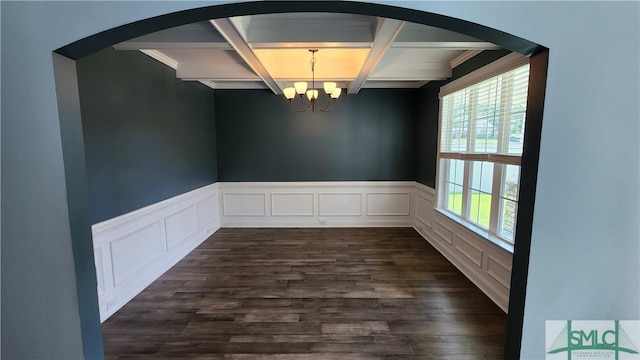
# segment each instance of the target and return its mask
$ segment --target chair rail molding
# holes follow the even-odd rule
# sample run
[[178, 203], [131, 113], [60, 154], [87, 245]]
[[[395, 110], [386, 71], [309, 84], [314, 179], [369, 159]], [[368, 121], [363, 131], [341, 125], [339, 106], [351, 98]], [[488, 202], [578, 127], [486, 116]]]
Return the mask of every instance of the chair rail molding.
[[117, 217], [92, 226], [101, 321], [106, 319], [174, 265], [221, 227], [412, 227], [477, 286], [506, 313], [508, 308], [512, 255], [508, 250], [484, 238], [436, 210], [436, 194], [434, 189], [413, 181], [329, 181], [325, 182], [218, 182]]

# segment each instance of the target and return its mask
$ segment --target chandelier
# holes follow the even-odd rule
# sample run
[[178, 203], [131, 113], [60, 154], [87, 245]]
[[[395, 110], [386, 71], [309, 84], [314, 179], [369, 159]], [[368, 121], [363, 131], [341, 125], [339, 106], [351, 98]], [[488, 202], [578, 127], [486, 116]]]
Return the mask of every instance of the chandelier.
[[[290, 87], [283, 89], [284, 96], [290, 103], [293, 110], [299, 112], [306, 112], [308, 111], [315, 112], [316, 110], [326, 112], [330, 111], [333, 109], [335, 102], [339, 97], [342, 91], [335, 82], [324, 82], [323, 85], [324, 90], [327, 96], [326, 104], [321, 107], [318, 100], [319, 92], [315, 87], [315, 67], [316, 61], [315, 54], [319, 49], [309, 49], [312, 55], [310, 63], [311, 67], [312, 79], [311, 89], [308, 89], [307, 82], [295, 82], [294, 87]], [[295, 95], [299, 94], [299, 101], [294, 101]], [[305, 93], [308, 101], [303, 100]]]

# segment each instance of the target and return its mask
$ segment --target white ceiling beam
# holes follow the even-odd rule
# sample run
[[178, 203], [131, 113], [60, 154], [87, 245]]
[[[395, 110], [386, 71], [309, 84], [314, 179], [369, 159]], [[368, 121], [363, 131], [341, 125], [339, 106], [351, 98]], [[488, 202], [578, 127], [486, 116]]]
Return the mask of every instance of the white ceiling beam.
[[282, 90], [268, 72], [253, 52], [243, 37], [238, 31], [230, 20], [226, 19], [216, 19], [209, 21], [215, 28], [226, 40], [247, 64], [267, 86], [270, 89], [276, 94], [282, 94]]
[[248, 29], [250, 25], [252, 20], [252, 16], [241, 16], [239, 17], [234, 17], [228, 18], [231, 23], [244, 40], [244, 41], [248, 43], [247, 38], [248, 40]]
[[451, 77], [451, 70], [440, 70], [434, 69], [432, 70], [408, 71], [402, 75], [380, 76], [371, 77], [367, 80], [372, 81], [426, 81], [443, 80], [447, 79]]
[[405, 22], [393, 19], [380, 19], [378, 30], [369, 53], [359, 73], [348, 89], [348, 94], [357, 94], [387, 51], [404, 26]]
[[128, 50], [161, 49], [205, 49], [228, 50], [234, 50], [227, 42], [220, 43], [208, 42], [132, 42], [128, 41], [128, 42], [121, 43], [113, 46], [117, 50]]
[[214, 82], [207, 80], [201, 80], [203, 81], [198, 81], [202, 84], [213, 89], [216, 89], [215, 82]]
[[379, 81], [369, 80], [364, 84], [362, 88], [413, 88], [419, 88], [429, 82], [427, 81]]
[[193, 60], [195, 61], [179, 62], [176, 71], [176, 76], [184, 80], [198, 79], [220, 81], [260, 81], [262, 79], [249, 69], [232, 63], [228, 64], [202, 60]]
[[438, 62], [431, 63], [409, 62], [401, 63], [401, 66], [379, 66], [369, 77], [369, 81], [380, 80], [388, 81], [393, 80], [400, 80], [404, 81], [409, 80], [421, 81], [428, 80], [442, 80], [452, 76], [452, 70], [450, 66], [447, 62], [442, 63]]
[[117, 50], [165, 49], [175, 49], [204, 48], [232, 50], [231, 46], [206, 22], [200, 22], [176, 27], [149, 34], [120, 43], [112, 46]]
[[463, 63], [468, 60], [482, 52], [482, 50], [468, 50], [463, 53], [450, 61], [450, 65], [452, 69]]
[[[337, 79], [328, 79], [324, 80], [316, 79], [316, 88], [318, 89], [322, 89], [322, 82], [327, 81], [328, 81], [336, 82], [337, 87], [344, 89], [349, 87], [350, 82], [349, 80]], [[299, 81], [296, 79], [278, 79], [279, 84], [283, 88], [289, 87], [293, 87], [294, 86], [294, 82]], [[309, 82], [308, 85], [310, 86]], [[322, 92], [324, 91], [323, 89]]]
[[425, 49], [459, 50], [466, 50], [470, 49], [483, 50], [494, 50], [501, 49], [500, 47], [491, 43], [478, 41], [474, 42], [446, 42], [396, 42], [391, 46], [394, 48], [402, 48]]
[[244, 82], [240, 83], [236, 82], [216, 82], [216, 89], [223, 90], [233, 90], [240, 89], [244, 90], [249, 89], [268, 89], [266, 85], [262, 82]]
[[266, 85], [262, 81], [256, 82], [230, 82], [226, 81], [224, 82], [218, 81], [218, 82], [210, 80], [201, 80], [199, 82], [213, 89], [223, 90], [226, 89], [267, 89]]
[[[176, 76], [180, 79], [186, 81], [198, 81], [202, 80], [202, 81], [225, 82], [248, 83], [262, 80], [258, 79], [252, 79], [230, 76], [190, 76]], [[264, 88], [267, 88], [265, 84]]]
[[168, 66], [176, 70], [178, 66], [178, 62], [162, 53], [162, 52], [155, 50], [139, 50], [143, 53]]
[[373, 43], [369, 42], [332, 42], [328, 41], [326, 42], [270, 42], [250, 43], [251, 49], [339, 49], [343, 48], [348, 49], [369, 49]]

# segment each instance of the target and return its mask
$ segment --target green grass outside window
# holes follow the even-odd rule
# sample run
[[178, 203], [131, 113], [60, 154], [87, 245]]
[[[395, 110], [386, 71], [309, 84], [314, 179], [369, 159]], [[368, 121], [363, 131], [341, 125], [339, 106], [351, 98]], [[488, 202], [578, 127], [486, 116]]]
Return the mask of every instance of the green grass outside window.
[[[489, 227], [491, 208], [491, 195], [482, 193], [471, 193], [471, 203], [469, 220], [478, 224], [483, 227], [488, 229]], [[450, 193], [448, 202], [449, 206], [449, 210], [459, 214], [461, 213], [462, 199], [462, 193]]]

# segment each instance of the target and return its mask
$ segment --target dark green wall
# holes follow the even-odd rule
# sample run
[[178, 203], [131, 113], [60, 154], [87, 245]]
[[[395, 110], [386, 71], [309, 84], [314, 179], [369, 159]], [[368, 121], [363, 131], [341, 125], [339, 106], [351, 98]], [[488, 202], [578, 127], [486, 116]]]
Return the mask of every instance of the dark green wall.
[[174, 70], [137, 51], [118, 51], [108, 48], [78, 61], [77, 66], [89, 193], [89, 201], [92, 223], [99, 222], [160, 201], [217, 181], [214, 91], [199, 83], [184, 82], [176, 78]]
[[117, 51], [108, 48], [77, 62], [91, 217], [93, 224], [218, 181], [349, 181], [414, 180], [435, 187], [438, 110], [438, 91], [441, 86], [505, 55], [508, 51], [486, 51], [455, 68], [451, 80], [430, 83], [418, 90], [363, 89], [358, 95], [343, 95], [332, 112], [300, 113], [291, 111], [287, 101], [265, 90], [213, 90], [198, 83], [184, 82], [175, 78], [175, 71], [137, 51]]
[[98, 303], [96, 296], [96, 289], [97, 285], [90, 217], [83, 136], [82, 132], [76, 62], [54, 53], [53, 62], [56, 85], [57, 102], [64, 163], [66, 189], [74, 189], [67, 194], [67, 202], [69, 217], [69, 229], [73, 238], [79, 240], [72, 242], [73, 255], [76, 277], [77, 299], [82, 335], [84, 358], [89, 359], [102, 357], [104, 353]]
[[414, 135], [416, 144], [414, 157], [415, 161], [415, 180], [432, 188], [435, 188], [436, 166], [437, 146], [439, 107], [439, 101], [438, 97], [439, 87], [429, 86], [424, 86], [418, 90], [417, 112], [416, 125]]
[[439, 116], [439, 100], [438, 96], [440, 87], [488, 64], [510, 53], [510, 51], [504, 50], [496, 50], [494, 51], [484, 51], [461, 64], [453, 69], [451, 78], [443, 81], [433, 81], [420, 88], [417, 95], [417, 115], [415, 127], [415, 140], [416, 145], [415, 150], [415, 180], [430, 187], [435, 188], [436, 174], [437, 139]]
[[414, 180], [413, 135], [416, 117], [415, 108], [416, 90], [384, 90], [364, 89], [357, 95], [342, 95], [332, 112], [299, 113], [291, 111], [289, 104], [282, 96], [277, 96], [265, 90], [225, 90], [216, 92], [216, 112], [218, 171], [219, 181], [303, 181]]

